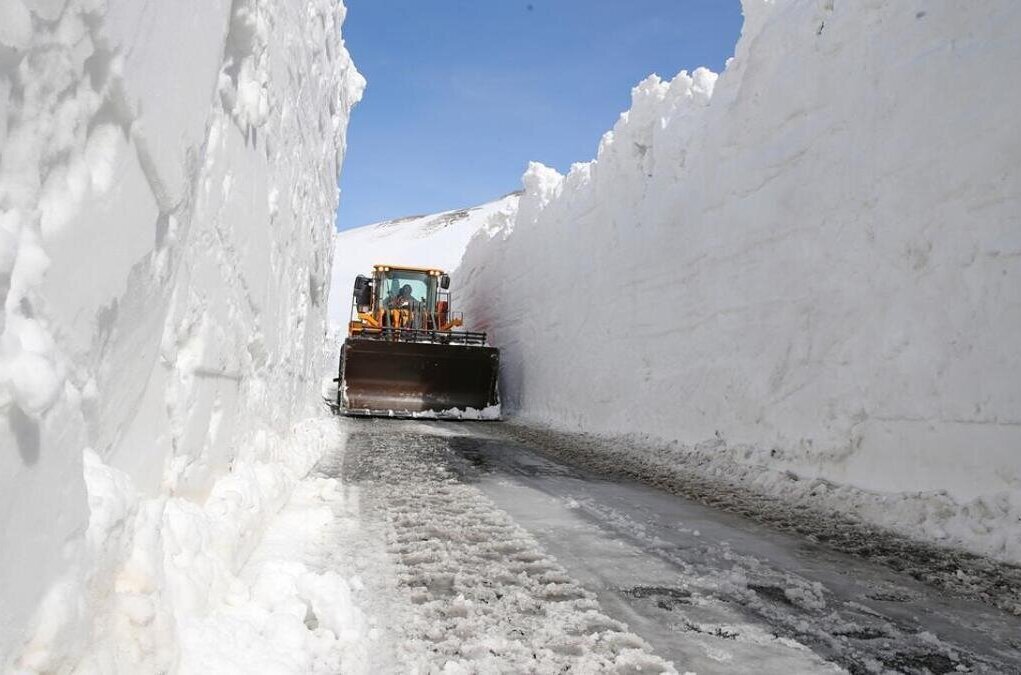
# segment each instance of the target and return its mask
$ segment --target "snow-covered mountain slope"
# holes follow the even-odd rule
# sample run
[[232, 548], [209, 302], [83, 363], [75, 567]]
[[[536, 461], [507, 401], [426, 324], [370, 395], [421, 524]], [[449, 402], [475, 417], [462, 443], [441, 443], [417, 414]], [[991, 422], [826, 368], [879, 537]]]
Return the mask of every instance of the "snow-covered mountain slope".
[[173, 3], [0, 0], [0, 467], [0, 671], [13, 662], [28, 670], [63, 671], [84, 656], [95, 671], [160, 672], [172, 666], [175, 622], [217, 601], [234, 582], [231, 574], [258, 537], [260, 519], [284, 500], [293, 481], [312, 464], [323, 434], [313, 430], [291, 440], [293, 425], [311, 414], [321, 365], [333, 220], [348, 117], [364, 86], [341, 40], [344, 5], [329, 0], [191, 0]]
[[336, 234], [330, 301], [330, 322], [336, 327], [346, 328], [350, 307], [353, 282], [357, 275], [370, 273], [372, 264], [387, 263], [452, 270], [459, 263], [468, 242], [480, 229], [490, 232], [507, 228], [516, 211], [520, 193], [515, 192], [483, 205], [436, 214], [407, 217], [364, 226]]
[[[575, 165], [566, 177], [537, 164], [528, 169], [518, 215], [505, 231], [475, 236], [454, 279], [467, 317], [502, 349], [504, 409], [562, 429], [636, 435], [712, 471], [728, 471], [761, 488], [789, 493], [796, 477], [806, 499], [825, 493], [833, 483], [873, 492], [866, 517], [1008, 559], [1021, 562], [1021, 276], [1021, 135], [1018, 131], [1021, 5], [1010, 0], [936, 1], [917, 6], [893, 1], [744, 0], [745, 26], [734, 57], [721, 77], [702, 69], [665, 81], [652, 76], [634, 89], [633, 106], [603, 139], [595, 162]], [[541, 321], [524, 321], [540, 297], [544, 307]]]

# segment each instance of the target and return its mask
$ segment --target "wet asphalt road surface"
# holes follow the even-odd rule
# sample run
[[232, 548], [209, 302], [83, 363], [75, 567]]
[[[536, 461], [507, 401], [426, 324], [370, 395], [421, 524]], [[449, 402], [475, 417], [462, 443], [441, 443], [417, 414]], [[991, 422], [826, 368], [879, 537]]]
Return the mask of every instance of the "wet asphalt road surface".
[[[786, 532], [624, 478], [610, 478], [564, 463], [501, 432], [500, 423], [429, 423], [393, 420], [351, 420], [346, 465], [363, 467], [386, 447], [386, 462], [415, 461], [416, 447], [429, 447], [428, 461], [458, 484], [475, 489], [533, 539], [575, 583], [596, 597], [600, 611], [642, 638], [656, 656], [673, 662], [679, 672], [792, 672], [1021, 673], [1021, 618], [988, 605], [926, 585], [910, 576]], [[364, 472], [345, 476], [345, 480], [367, 480]], [[422, 535], [442, 537], [442, 532]]]

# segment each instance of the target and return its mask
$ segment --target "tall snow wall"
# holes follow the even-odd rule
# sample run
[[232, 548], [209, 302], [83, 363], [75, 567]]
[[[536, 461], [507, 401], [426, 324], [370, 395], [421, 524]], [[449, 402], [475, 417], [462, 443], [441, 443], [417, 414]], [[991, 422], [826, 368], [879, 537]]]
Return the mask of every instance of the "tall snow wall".
[[633, 90], [633, 106], [602, 140], [595, 161], [573, 166], [566, 178], [538, 164], [529, 169], [517, 219], [496, 236], [481, 233], [471, 242], [455, 280], [467, 315], [501, 347], [503, 404], [523, 417], [565, 429], [612, 434], [638, 433], [691, 448], [708, 439], [723, 440], [736, 461], [877, 491], [939, 493], [1012, 529], [982, 531], [983, 550], [1021, 560], [1021, 546], [1004, 541], [1021, 533], [1021, 252], [1021, 86], [1021, 4], [1008, 0], [905, 2], [822, 0], [744, 0], [745, 24], [734, 57], [720, 77], [701, 69], [666, 82], [652, 76]]
[[[153, 538], [170, 531], [158, 546], [175, 565], [208, 564], [195, 547], [214, 545], [185, 536], [203, 514], [182, 504], [203, 504], [216, 482], [244, 457], [267, 458], [280, 451], [294, 424], [311, 413], [321, 365], [338, 173], [344, 152], [347, 118], [364, 85], [341, 40], [344, 4], [327, 0], [193, 0], [147, 4], [129, 0], [0, 0], [0, 414], [0, 669], [17, 657], [22, 668], [53, 669], [97, 637], [88, 626], [104, 592], [102, 564], [117, 570], [117, 549], [147, 509]], [[165, 580], [157, 559], [144, 575], [137, 558], [134, 573], [120, 572], [117, 589], [137, 586], [138, 626], [153, 622], [153, 597]], [[267, 505], [244, 502], [253, 495], [237, 489], [231, 509], [254, 513]], [[182, 499], [172, 519], [166, 503]], [[213, 578], [211, 569], [199, 569], [191, 576]]]

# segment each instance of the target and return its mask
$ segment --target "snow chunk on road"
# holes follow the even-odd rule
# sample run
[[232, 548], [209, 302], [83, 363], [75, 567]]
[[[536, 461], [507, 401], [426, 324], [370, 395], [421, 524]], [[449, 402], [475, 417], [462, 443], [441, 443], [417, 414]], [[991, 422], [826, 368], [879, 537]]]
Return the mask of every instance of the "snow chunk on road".
[[453, 408], [442, 411], [424, 411], [412, 413], [410, 417], [418, 419], [451, 419], [474, 420], [499, 420], [501, 416], [501, 408], [500, 404], [494, 404], [481, 409], [470, 407], [463, 409], [457, 408]]

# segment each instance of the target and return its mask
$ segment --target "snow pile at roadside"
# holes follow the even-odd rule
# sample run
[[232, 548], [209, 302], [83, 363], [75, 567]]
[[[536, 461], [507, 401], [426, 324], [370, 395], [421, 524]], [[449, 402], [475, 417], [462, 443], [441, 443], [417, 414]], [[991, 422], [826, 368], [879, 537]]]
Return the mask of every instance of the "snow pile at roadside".
[[371, 273], [372, 265], [384, 263], [422, 267], [433, 267], [449, 271], [458, 264], [469, 241], [479, 230], [494, 231], [507, 227], [513, 220], [520, 194], [515, 192], [483, 205], [436, 214], [407, 217], [364, 226], [338, 233], [335, 238], [335, 248], [331, 287], [330, 322], [336, 328], [345, 329], [351, 307], [351, 298], [354, 279], [360, 274], [367, 275]]
[[256, 542], [264, 520], [285, 501], [291, 486], [331, 441], [320, 432], [295, 434], [294, 426], [314, 413], [332, 253], [330, 242], [348, 117], [364, 86], [340, 38], [343, 4], [317, 0], [298, 5], [274, 0], [150, 3], [0, 1], [0, 410], [0, 589], [0, 665], [59, 671], [76, 663], [91, 643], [90, 663], [101, 670], [171, 667], [179, 623], [214, 604]]
[[182, 622], [180, 670], [184, 672], [276, 672], [313, 673], [369, 672], [377, 658], [370, 650], [378, 649], [379, 631], [359, 607], [370, 600], [364, 596], [369, 590], [358, 575], [335, 567], [334, 555], [352, 543], [342, 537], [350, 534], [343, 520], [351, 507], [347, 489], [342, 489], [337, 481], [314, 474], [296, 486], [292, 498], [268, 526], [258, 546], [236, 578], [232, 587], [207, 615], [191, 617]]
[[[246, 576], [244, 566], [253, 552], [266, 547], [262, 537], [270, 517], [285, 505], [297, 485], [309, 490], [308, 483], [299, 483], [325, 452], [335, 449], [342, 441], [334, 419], [320, 418], [302, 422], [284, 438], [258, 433], [247, 439], [228, 475], [219, 479], [201, 503], [188, 498], [162, 495], [145, 498], [128, 475], [105, 464], [91, 451], [86, 451], [85, 470], [90, 516], [85, 545], [83, 590], [66, 581], [55, 586], [44, 600], [36, 633], [23, 651], [19, 665], [31, 670], [47, 670], [60, 663], [76, 661], [79, 668], [101, 672], [165, 672], [175, 667], [180, 672], [244, 672], [243, 664], [254, 648], [240, 641], [260, 642], [260, 653], [275, 663], [278, 672], [309, 672], [305, 658], [334, 658], [343, 645], [337, 643], [345, 633], [364, 633], [353, 607], [345, 580], [312, 573], [296, 560], [300, 531], [291, 526], [290, 561], [259, 568], [256, 574]], [[346, 618], [323, 624], [331, 633], [297, 630], [292, 625], [297, 602], [303, 602], [299, 624], [313, 607], [333, 604], [331, 615]], [[85, 633], [79, 630], [85, 610], [74, 596], [83, 591], [86, 599], [96, 599], [112, 590], [111, 596], [102, 598], [102, 613]], [[323, 526], [328, 519], [310, 503], [304, 525], [310, 529]], [[219, 628], [228, 623], [233, 639], [224, 639]], [[308, 648], [301, 654], [288, 653], [300, 643]]]
[[1021, 331], [1021, 138], [1014, 120], [1021, 98], [1015, 79], [1021, 63], [1021, 5], [1005, 0], [963, 4], [942, 0], [917, 7], [895, 2], [852, 3], [799, 0], [743, 0], [746, 22], [734, 57], [720, 78], [703, 68], [666, 82], [653, 75], [633, 90], [633, 106], [603, 139], [594, 162], [575, 165], [566, 177], [538, 164], [527, 171], [518, 216], [501, 231], [478, 234], [469, 245], [455, 279], [471, 328], [486, 330], [502, 351], [504, 409], [561, 429], [613, 434], [637, 433], [688, 452], [711, 446], [707, 469], [748, 476], [793, 474], [887, 495], [888, 509], [866, 509], [869, 519], [1010, 560], [1021, 561], [1021, 356], [1015, 344]]

